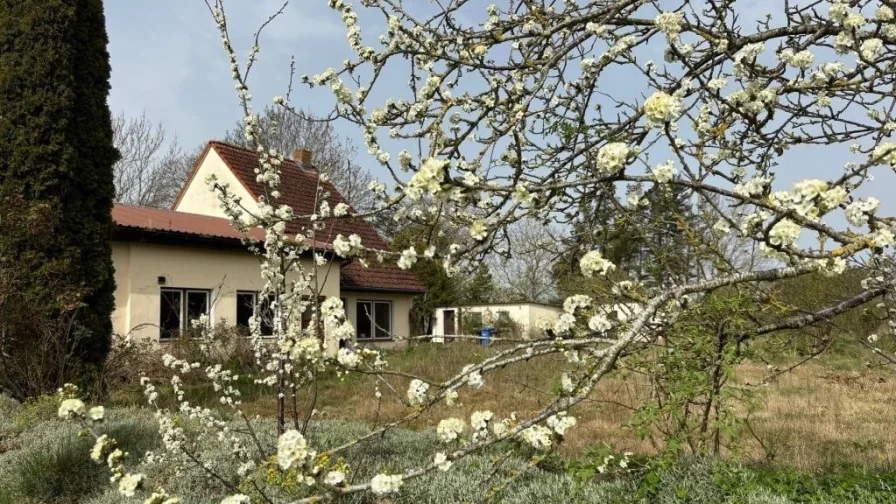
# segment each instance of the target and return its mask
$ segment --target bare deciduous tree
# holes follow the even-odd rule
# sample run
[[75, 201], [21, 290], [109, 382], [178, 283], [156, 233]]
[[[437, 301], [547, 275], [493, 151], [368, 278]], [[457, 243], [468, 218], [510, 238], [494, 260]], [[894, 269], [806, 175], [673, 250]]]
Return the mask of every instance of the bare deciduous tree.
[[531, 219], [524, 219], [507, 228], [507, 240], [509, 253], [505, 255], [493, 255], [490, 259], [490, 268], [494, 273], [500, 289], [498, 297], [503, 301], [510, 302], [520, 301], [541, 302], [551, 302], [556, 296], [556, 291], [552, 268], [559, 255], [555, 249], [559, 241], [559, 232], [551, 227]]
[[162, 123], [153, 123], [144, 114], [138, 117], [129, 117], [123, 111], [113, 118], [113, 127], [114, 143], [121, 156], [114, 168], [114, 179], [116, 190], [115, 200], [122, 203], [163, 208], [171, 205], [187, 177], [197, 153], [193, 152], [188, 153], [183, 150], [176, 137], [169, 137]]

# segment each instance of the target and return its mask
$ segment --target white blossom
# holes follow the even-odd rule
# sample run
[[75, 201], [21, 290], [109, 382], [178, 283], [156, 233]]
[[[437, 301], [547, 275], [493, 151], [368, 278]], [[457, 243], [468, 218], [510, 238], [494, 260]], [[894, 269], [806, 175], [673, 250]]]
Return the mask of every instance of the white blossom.
[[844, 0], [834, 0], [829, 8], [828, 13], [830, 19], [837, 22], [842, 22], [846, 17], [849, 14], [850, 10], [848, 3]]
[[378, 474], [371, 479], [370, 488], [373, 493], [377, 495], [385, 495], [398, 492], [403, 483], [403, 479], [401, 475], [394, 475]]
[[487, 237], [488, 229], [484, 220], [478, 219], [471, 224], [469, 231], [472, 238], [478, 241], [482, 241]]
[[450, 163], [446, 160], [441, 160], [434, 158], [427, 158], [408, 183], [405, 192], [412, 201], [419, 201], [425, 193], [436, 194], [440, 192], [442, 183], [445, 176], [445, 171]]
[[605, 173], [614, 173], [619, 171], [624, 168], [630, 151], [629, 147], [625, 144], [620, 142], [614, 142], [605, 145], [598, 150], [597, 160], [597, 164], [600, 170]]
[[734, 188], [733, 192], [736, 194], [747, 197], [755, 197], [760, 196], [771, 182], [771, 178], [767, 177], [756, 177], [743, 184], [737, 184]]
[[791, 48], [784, 48], [778, 55], [778, 60], [788, 65], [804, 70], [810, 68], [815, 58], [813, 54], [808, 50], [803, 50], [795, 53]]
[[894, 12], [891, 8], [886, 5], [881, 5], [875, 12], [873, 18], [879, 21], [892, 21], [894, 18]]
[[434, 462], [438, 468], [442, 471], [447, 471], [451, 468], [452, 462], [448, 460], [448, 458], [444, 452], [437, 452], [434, 457]]
[[870, 197], [866, 199], [858, 199], [848, 205], [845, 210], [845, 215], [849, 223], [854, 226], [859, 227], [867, 225], [869, 220], [869, 216], [873, 214], [877, 209], [880, 203], [876, 198]]
[[648, 119], [650, 124], [656, 126], [675, 120], [681, 114], [682, 104], [681, 99], [675, 96], [666, 93], [662, 91], [657, 91], [650, 96], [644, 103], [644, 112]]
[[579, 264], [582, 274], [588, 277], [592, 277], [596, 274], [605, 275], [614, 270], [616, 265], [604, 258], [600, 252], [596, 250], [587, 253], [580, 259]]
[[91, 407], [88, 413], [88, 419], [92, 421], [97, 422], [104, 420], [104, 407], [102, 406]]
[[539, 425], [534, 425], [521, 432], [521, 437], [524, 441], [537, 450], [544, 451], [550, 449], [552, 442], [552, 430], [546, 427]]
[[855, 12], [850, 12], [843, 21], [843, 27], [850, 29], [856, 29], [860, 28], [864, 25], [866, 21], [863, 15], [859, 13]]
[[731, 231], [730, 224], [727, 220], [723, 219], [719, 219], [712, 227], [713, 232], [718, 235], [722, 235], [726, 234]]
[[251, 504], [251, 499], [247, 496], [243, 494], [234, 494], [236, 495], [229, 496], [222, 500], [220, 504]]
[[566, 393], [573, 393], [576, 388], [575, 384], [571, 378], [568, 373], [564, 372], [561, 376], [561, 386], [562, 390]]
[[476, 411], [471, 414], [471, 426], [474, 431], [480, 431], [488, 429], [488, 424], [494, 416], [493, 412], [486, 410], [484, 411]]
[[326, 475], [324, 479], [324, 484], [332, 486], [338, 486], [342, 485], [345, 481], [345, 473], [341, 471], [329, 471]]
[[359, 354], [350, 349], [346, 348], [340, 348], [337, 353], [337, 361], [344, 366], [348, 368], [356, 368], [360, 364], [361, 358]]
[[397, 263], [398, 267], [406, 270], [411, 268], [417, 261], [417, 253], [415, 247], [410, 247], [402, 251], [401, 255]]
[[82, 400], [69, 398], [71, 399], [66, 399], [61, 402], [58, 412], [58, 416], [61, 418], [68, 419], [74, 417], [83, 417], [86, 411], [86, 407]]
[[463, 420], [456, 418], [448, 418], [440, 421], [437, 427], [437, 435], [442, 442], [448, 443], [457, 440], [459, 435], [462, 433], [465, 427]]
[[287, 470], [294, 465], [298, 464], [302, 464], [309, 455], [308, 445], [306, 440], [302, 434], [296, 430], [292, 429], [283, 433], [278, 440], [277, 449], [277, 457], [279, 466], [284, 470]]
[[409, 403], [413, 406], [419, 406], [425, 403], [427, 398], [427, 392], [429, 388], [429, 384], [418, 379], [412, 379], [407, 392], [407, 396]]
[[860, 54], [863, 59], [873, 61], [882, 48], [883, 46], [883, 40], [876, 38], [871, 38], [864, 40], [860, 47]]
[[337, 217], [342, 217], [348, 215], [350, 208], [346, 203], [340, 202], [334, 207], [333, 211], [333, 215]]
[[119, 493], [127, 497], [132, 497], [135, 495], [136, 491], [142, 484], [145, 477], [143, 474], [129, 474], [124, 475], [118, 482], [118, 487]]
[[675, 12], [662, 12], [656, 16], [654, 23], [657, 28], [667, 35], [670, 40], [677, 38], [681, 31], [681, 23], [683, 16], [681, 13]]
[[670, 160], [665, 163], [657, 165], [652, 171], [653, 178], [659, 183], [666, 183], [674, 179], [677, 174], [677, 171], [674, 166], [674, 161]]
[[877, 247], [886, 247], [892, 245], [894, 242], [894, 236], [893, 232], [889, 228], [882, 227], [872, 232], [869, 238], [872, 244]]
[[576, 310], [589, 308], [592, 304], [593, 300], [590, 296], [578, 294], [580, 295], [573, 295], [566, 298], [563, 305], [564, 311], [571, 314], [575, 314]]
[[479, 371], [475, 371], [468, 374], [466, 379], [466, 383], [471, 387], [477, 389], [482, 387], [484, 383], [483, 377]]
[[588, 326], [591, 330], [596, 332], [603, 333], [608, 331], [612, 328], [612, 324], [606, 316], [602, 314], [596, 314], [591, 317], [588, 322]]
[[781, 246], [788, 246], [794, 244], [797, 240], [802, 230], [802, 226], [787, 218], [781, 220], [773, 226], [769, 233], [769, 242], [774, 245]]
[[114, 444], [107, 434], [101, 434], [96, 440], [90, 454], [90, 458], [95, 461], [100, 462], [104, 460], [107, 452]]
[[561, 412], [556, 415], [553, 415], [547, 419], [546, 423], [554, 432], [560, 436], [565, 436], [567, 430], [573, 427], [577, 424], [577, 420], [573, 416], [568, 416], [565, 412]]

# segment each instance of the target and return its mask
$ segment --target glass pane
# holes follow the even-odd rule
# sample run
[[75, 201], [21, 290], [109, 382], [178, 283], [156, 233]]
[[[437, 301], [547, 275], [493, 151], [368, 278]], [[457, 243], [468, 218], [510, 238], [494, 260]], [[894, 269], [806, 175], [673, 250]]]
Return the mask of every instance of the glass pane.
[[371, 317], [373, 316], [372, 309], [372, 303], [366, 302], [357, 302], [357, 339], [368, 339], [372, 338], [372, 328]]
[[248, 332], [249, 320], [253, 315], [255, 308], [256, 293], [248, 292], [237, 293], [236, 326]]
[[376, 338], [392, 338], [392, 333], [391, 303], [386, 303], [376, 302], [375, 307]]
[[260, 330], [262, 336], [269, 336], [273, 335], [273, 319], [274, 315], [272, 307], [275, 296], [273, 295], [269, 295], [262, 300], [258, 315], [260, 319]]
[[204, 291], [187, 291], [187, 322], [189, 326], [193, 320], [197, 320], [200, 316], [208, 314], [208, 297], [209, 293]]
[[160, 297], [160, 338], [167, 338], [178, 337], [180, 333], [181, 323], [182, 303], [181, 292], [177, 290], [162, 290]]

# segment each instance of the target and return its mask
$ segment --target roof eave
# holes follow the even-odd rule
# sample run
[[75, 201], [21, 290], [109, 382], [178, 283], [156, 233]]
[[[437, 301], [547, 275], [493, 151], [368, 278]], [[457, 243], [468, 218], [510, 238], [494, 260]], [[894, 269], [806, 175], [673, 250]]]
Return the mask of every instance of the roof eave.
[[[217, 247], [224, 246], [228, 248], [249, 252], [248, 247], [253, 244], [263, 250], [264, 242], [256, 238], [249, 237], [250, 243], [247, 243], [241, 238], [167, 230], [151, 229], [141, 227], [116, 224], [113, 231], [113, 241], [137, 241], [179, 246], [190, 245]], [[303, 256], [311, 256], [315, 253], [322, 253], [325, 258], [332, 259], [336, 254], [330, 249], [312, 248], [302, 252]]]
[[348, 285], [340, 284], [340, 290], [343, 291], [372, 292], [419, 295], [425, 294], [425, 289], [399, 288], [368, 287], [364, 287], [353, 285]]

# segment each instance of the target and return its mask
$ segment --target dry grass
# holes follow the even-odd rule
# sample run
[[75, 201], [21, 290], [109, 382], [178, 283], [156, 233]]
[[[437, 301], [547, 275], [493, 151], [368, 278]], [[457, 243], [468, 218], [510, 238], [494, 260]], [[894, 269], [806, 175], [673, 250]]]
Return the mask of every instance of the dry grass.
[[[837, 369], [820, 361], [803, 365], [766, 386], [756, 387], [763, 401], [749, 415], [749, 428], [742, 431], [742, 458], [748, 462], [768, 462], [810, 471], [819, 471], [841, 467], [886, 468], [896, 463], [896, 429], [891, 428], [896, 412], [896, 376], [888, 373]], [[554, 397], [564, 360], [560, 356], [534, 359], [529, 363], [489, 373], [481, 390], [463, 389], [458, 407], [441, 406], [425, 413], [408, 424], [413, 429], [432, 428], [445, 416], [467, 417], [475, 410], [492, 410], [501, 418], [516, 412], [523, 415], [540, 409]], [[577, 455], [595, 443], [606, 443], [618, 451], [630, 451], [647, 455], [656, 453], [659, 447], [648, 439], [641, 439], [627, 426], [634, 407], [646, 398], [649, 391], [644, 380], [609, 377], [592, 396], [573, 411], [580, 424], [568, 438], [563, 450], [566, 455]], [[331, 378], [319, 382], [314, 406], [321, 418], [338, 418], [375, 424], [407, 415], [412, 412], [403, 402], [407, 388], [407, 378], [393, 377], [381, 382], [372, 376], [353, 375], [343, 379]], [[454, 374], [465, 365], [485, 358], [496, 350], [465, 343], [446, 345], [423, 344], [407, 351], [387, 355], [390, 368], [434, 379], [444, 379]], [[740, 384], [760, 383], [766, 372], [764, 365], [744, 364], [739, 368], [737, 379]], [[250, 413], [270, 414], [274, 401], [263, 398], [245, 405]], [[374, 393], [378, 386], [383, 398], [376, 401]]]

